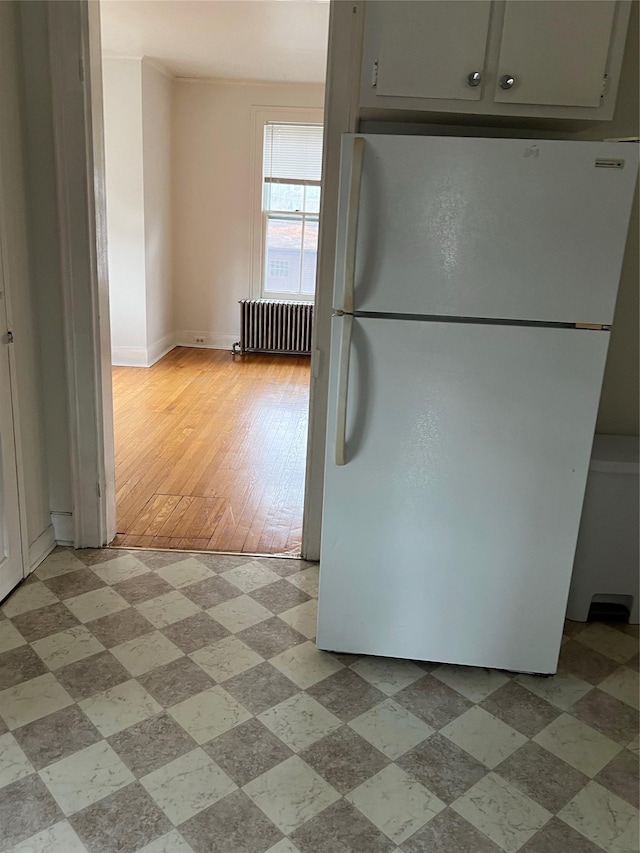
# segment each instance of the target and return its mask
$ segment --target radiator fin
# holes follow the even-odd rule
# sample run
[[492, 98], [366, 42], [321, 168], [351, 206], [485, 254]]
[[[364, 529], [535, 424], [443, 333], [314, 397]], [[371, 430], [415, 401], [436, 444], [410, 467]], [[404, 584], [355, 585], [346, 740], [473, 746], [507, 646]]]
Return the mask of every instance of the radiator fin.
[[310, 354], [313, 316], [313, 305], [309, 303], [282, 301], [245, 299], [240, 301], [241, 319], [240, 326], [241, 330], [240, 353], [265, 352], [299, 354]]

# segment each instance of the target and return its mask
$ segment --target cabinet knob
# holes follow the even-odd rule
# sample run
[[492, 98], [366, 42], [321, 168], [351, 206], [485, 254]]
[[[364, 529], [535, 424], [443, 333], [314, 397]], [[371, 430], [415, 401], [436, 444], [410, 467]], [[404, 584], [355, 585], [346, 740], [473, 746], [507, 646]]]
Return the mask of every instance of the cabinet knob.
[[505, 90], [511, 89], [515, 82], [515, 78], [508, 74], [504, 74], [500, 79], [500, 87]]
[[478, 70], [473, 72], [469, 73], [467, 80], [469, 87], [476, 87], [480, 85], [481, 81], [481, 74]]

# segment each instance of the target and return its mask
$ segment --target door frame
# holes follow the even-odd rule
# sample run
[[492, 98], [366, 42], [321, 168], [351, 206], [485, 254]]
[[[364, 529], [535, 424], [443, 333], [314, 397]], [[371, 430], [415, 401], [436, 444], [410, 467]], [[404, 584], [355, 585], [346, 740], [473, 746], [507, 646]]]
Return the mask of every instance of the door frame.
[[318, 266], [313, 331], [309, 420], [303, 520], [302, 553], [306, 559], [318, 560], [320, 555], [329, 379], [329, 359], [333, 302], [341, 137], [343, 133], [358, 132], [358, 101], [364, 15], [363, 1], [331, 0], [327, 70], [324, 111], [323, 178], [320, 219]]
[[[6, 223], [10, 207], [5, 201], [7, 195], [4, 191], [3, 175], [0, 169], [0, 256], [0, 315], [6, 323], [0, 326], [0, 334], [5, 340], [0, 341], [0, 346], [7, 349], [7, 360], [9, 391], [8, 408], [12, 431], [9, 454], [14, 470], [1, 472], [6, 481], [14, 479], [18, 505], [14, 509], [14, 518], [17, 528], [17, 534], [11, 522], [12, 516], [9, 512], [9, 526], [5, 533], [7, 542], [12, 542], [14, 534], [16, 547], [19, 552], [16, 556], [21, 572], [22, 579], [29, 573], [29, 549], [28, 534], [26, 522], [27, 514], [19, 406], [17, 390], [15, 348], [11, 341], [6, 340], [8, 331], [15, 328], [12, 317], [10, 288], [11, 272], [6, 250]], [[4, 595], [0, 591], [0, 600], [8, 594], [5, 590]], [[0, 153], [3, 149], [2, 141], [0, 137]], [[10, 545], [9, 561], [13, 550]], [[2, 454], [0, 450], [0, 464], [2, 464]], [[1, 352], [0, 357], [5, 357]]]
[[115, 478], [106, 242], [106, 221], [99, 7], [97, 0], [76, 0], [72, 2], [47, 4], [56, 170], [57, 206], [61, 262], [72, 491], [73, 497], [73, 544], [77, 547], [101, 547], [115, 537]]
[[[16, 136], [17, 130], [16, 123], [11, 121], [0, 122], [0, 291], [0, 299], [3, 299], [6, 328], [0, 328], [0, 334], [4, 335], [9, 330], [16, 331], [11, 290], [13, 278], [24, 285], [24, 270], [15, 267], [15, 253], [9, 250], [11, 240], [9, 223], [15, 211], [23, 209], [25, 202], [23, 197], [17, 198], [16, 194], [24, 189], [17, 190], [15, 183], [9, 180], [3, 168], [3, 162], [15, 165], [15, 154], [20, 143]], [[29, 543], [27, 525], [27, 507], [19, 398], [16, 378], [17, 374], [16, 351], [15, 344], [7, 345], [10, 393], [9, 405], [12, 413], [13, 427], [13, 446], [15, 457], [15, 473], [17, 484], [20, 559], [23, 579], [30, 572]], [[13, 75], [17, 73], [19, 59], [13, 41], [14, 27], [0, 27], [0, 44], [3, 66], [0, 70], [0, 87], [17, 85]], [[12, 107], [12, 94], [8, 89], [1, 99], [4, 106]], [[3, 11], [6, 16], [18, 14], [12, 4], [7, 4]]]
[[[12, 470], [3, 470], [0, 475], [4, 481], [14, 483], [18, 506], [5, 505], [4, 516], [0, 521], [8, 520], [8, 525], [5, 531], [5, 540], [8, 546], [7, 558], [10, 566], [15, 555], [19, 572], [18, 578], [11, 573], [11, 588], [3, 589], [4, 580], [0, 577], [0, 601], [28, 574], [29, 568], [28, 561], [29, 547], [26, 520], [27, 516], [19, 410], [16, 378], [15, 349], [12, 342], [7, 339], [7, 331], [15, 328], [12, 321], [9, 289], [10, 279], [9, 262], [6, 257], [5, 225], [8, 206], [2, 202], [0, 209], [0, 316], [6, 322], [0, 326], [0, 334], [3, 339], [0, 343], [0, 347], [7, 349], [7, 369], [9, 389], [9, 397], [8, 404], [10, 429], [8, 454]], [[0, 172], [0, 198], [4, 198], [2, 176]], [[0, 448], [0, 466], [3, 461], [3, 453]], [[0, 351], [0, 358], [4, 358], [4, 353]], [[0, 141], [0, 152], [3, 147]], [[6, 499], [6, 491], [2, 492]], [[0, 488], [5, 489], [1, 483]]]
[[[99, 0], [70, 0], [64, 3], [48, 3], [49, 36], [63, 293], [65, 349], [70, 426], [71, 479], [73, 496], [74, 547], [102, 547], [116, 535], [115, 494], [115, 468], [106, 238], [106, 216]], [[320, 218], [319, 255], [311, 368], [310, 408], [303, 517], [302, 556], [308, 559], [319, 559], [322, 507], [330, 335], [335, 249], [340, 139], [342, 133], [356, 131], [363, 11], [363, 0], [331, 0], [327, 74], [324, 111], [325, 123], [323, 161], [324, 182]]]

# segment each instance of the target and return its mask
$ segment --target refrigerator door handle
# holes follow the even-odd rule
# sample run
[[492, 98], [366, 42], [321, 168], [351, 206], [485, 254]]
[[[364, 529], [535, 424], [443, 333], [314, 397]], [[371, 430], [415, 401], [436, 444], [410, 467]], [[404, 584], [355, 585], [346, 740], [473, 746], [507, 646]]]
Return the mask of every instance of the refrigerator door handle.
[[353, 319], [352, 315], [347, 314], [342, 316], [342, 325], [339, 358], [336, 412], [335, 453], [335, 465], [340, 466], [346, 465], [346, 423], [349, 368]]
[[353, 144], [346, 223], [345, 257], [344, 266], [344, 281], [343, 312], [352, 313], [354, 309], [355, 268], [356, 260], [356, 253], [361, 181], [365, 144], [365, 139], [361, 137], [354, 137]]

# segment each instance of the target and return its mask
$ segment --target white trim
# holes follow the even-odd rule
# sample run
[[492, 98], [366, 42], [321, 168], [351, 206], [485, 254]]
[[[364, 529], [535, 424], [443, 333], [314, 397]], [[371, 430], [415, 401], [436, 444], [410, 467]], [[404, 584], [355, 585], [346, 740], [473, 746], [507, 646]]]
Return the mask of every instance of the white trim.
[[101, 53], [102, 58], [111, 59], [137, 60], [140, 61], [144, 58], [142, 54], [135, 54], [121, 53], [107, 49], [102, 48]]
[[119, 53], [107, 50], [101, 49], [100, 53], [101, 59], [134, 60], [144, 63], [154, 68], [169, 79], [174, 81], [175, 77], [171, 72], [157, 60], [144, 55], [126, 54]]
[[164, 66], [157, 60], [146, 56], [141, 57], [142, 64], [146, 64], [152, 67], [170, 80], [173, 80], [174, 78], [173, 74]]
[[55, 543], [62, 545], [74, 546], [74, 541], [76, 526], [72, 513], [51, 512], [51, 521], [55, 536]]
[[[314, 86], [324, 91], [325, 87], [324, 82], [312, 81], [281, 81], [258, 79], [249, 79], [205, 77], [196, 77], [182, 76], [178, 74], [172, 78], [180, 83], [214, 85], [224, 85], [251, 86], [272, 87], [276, 85], [279, 87], [289, 87]], [[280, 109], [277, 106], [273, 109]]]
[[[19, 129], [14, 122], [5, 120], [0, 123], [0, 287], [4, 294], [4, 311], [6, 327], [0, 330], [3, 334], [8, 328], [17, 334], [19, 340], [22, 329], [16, 326], [12, 306], [12, 286], [30, 286], [27, 277], [30, 273], [27, 267], [20, 268], [16, 261], [22, 251], [23, 263], [28, 253], [28, 245], [16, 246], [9, 224], [16, 216], [24, 213], [25, 200], [22, 180], [24, 173], [24, 163], [19, 161], [22, 173], [17, 184], [15, 180], [16, 155], [20, 157]], [[10, 407], [13, 421], [13, 444], [17, 498], [17, 527], [6, 531], [9, 542], [13, 542], [15, 533], [20, 551], [18, 557], [23, 578], [27, 573], [28, 539], [27, 524], [28, 512], [23, 461], [24, 457], [18, 389], [17, 350], [18, 342], [7, 347], [8, 355]], [[3, 97], [3, 107], [14, 107], [16, 117], [19, 104], [12, 102], [17, 90], [17, 82], [13, 75], [18, 73], [20, 59], [13, 37], [20, 23], [14, 18], [12, 27], [2, 32], [10, 45], [1, 44], [6, 64], [2, 69], [3, 87], [7, 87], [7, 100]], [[8, 506], [8, 518], [11, 525], [13, 510]], [[3, 164], [14, 170], [7, 174], [2, 169]], [[15, 8], [6, 12], [9, 17], [18, 13]], [[11, 471], [4, 471], [4, 477], [11, 478]], [[25, 329], [25, 335], [32, 332]], [[7, 68], [10, 72], [5, 79]], [[3, 312], [0, 305], [0, 317]]]
[[[56, 180], [61, 262], [68, 405], [69, 409], [71, 473], [74, 512], [63, 535], [56, 532], [56, 538], [79, 547], [99, 547], [109, 542], [116, 515], [108, 511], [106, 495], [112, 491], [111, 477], [105, 461], [112, 454], [112, 447], [107, 447], [109, 433], [105, 431], [108, 401], [103, 383], [109, 379], [101, 359], [109, 356], [108, 343], [101, 339], [100, 321], [108, 323], [108, 313], [101, 298], [106, 283], [105, 267], [106, 251], [103, 239], [104, 188], [101, 184], [101, 162], [94, 162], [92, 118], [99, 122], [101, 116], [91, 114], [91, 61], [88, 42], [95, 33], [97, 4], [75, 1], [47, 5], [56, 167]], [[96, 185], [98, 189], [98, 223], [96, 219]]]
[[265, 291], [263, 295], [256, 297], [264, 301], [283, 302], [290, 302], [314, 304], [315, 302], [315, 294], [308, 294], [285, 292]]
[[326, 88], [323, 157], [323, 185], [321, 201], [317, 281], [314, 312], [309, 421], [303, 518], [302, 557], [312, 560], [319, 559], [321, 531], [327, 409], [329, 356], [337, 221], [337, 203], [341, 134], [357, 131], [359, 87], [364, 6], [362, 0], [351, 2], [331, 2], [330, 7], [329, 36]]
[[148, 367], [148, 352], [146, 348], [142, 347], [112, 347], [111, 355], [113, 366], [140, 367]]
[[[315, 108], [263, 106], [251, 106], [251, 193], [250, 208], [252, 212], [251, 223], [251, 243], [250, 276], [251, 299], [263, 298], [262, 289], [264, 250], [264, 233], [262, 205], [264, 125], [268, 122], [281, 122], [294, 121], [302, 123], [323, 124], [324, 110]], [[298, 295], [289, 294], [287, 298], [298, 300]], [[267, 298], [278, 298], [270, 294]]]
[[[231, 351], [232, 345], [238, 341], [240, 336], [239, 332], [235, 334], [212, 334], [207, 332], [197, 331], [181, 330], [176, 333], [176, 346], [185, 347], [215, 349], [227, 350]], [[204, 338], [204, 343], [195, 343], [195, 337], [200, 337]]]
[[161, 359], [165, 355], [173, 349], [176, 345], [176, 336], [175, 332], [172, 332], [147, 347], [147, 366], [151, 366]]
[[99, 372], [100, 382], [96, 428], [100, 439], [98, 450], [102, 454], [97, 461], [99, 480], [99, 507], [102, 523], [101, 538], [104, 544], [110, 543], [116, 533], [115, 455], [111, 353], [111, 343], [107, 249], [106, 172], [104, 129], [100, 16], [100, 5], [98, 0], [88, 0], [87, 15], [83, 18], [84, 48], [83, 59], [88, 69], [88, 87], [85, 92], [85, 109], [88, 113], [87, 121], [90, 125], [92, 146], [94, 198], [91, 199], [92, 225], [95, 229], [95, 241], [97, 277], [92, 281], [98, 310], [96, 367]]
[[158, 361], [176, 346], [176, 337], [175, 333], [170, 333], [154, 343], [149, 348], [139, 347], [112, 347], [111, 353], [112, 363], [113, 366], [145, 367], [150, 367]]
[[51, 552], [56, 546], [56, 541], [53, 524], [50, 524], [29, 547], [29, 566], [28, 573], [33, 572], [37, 567]]

